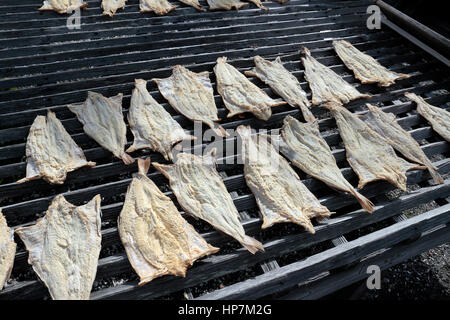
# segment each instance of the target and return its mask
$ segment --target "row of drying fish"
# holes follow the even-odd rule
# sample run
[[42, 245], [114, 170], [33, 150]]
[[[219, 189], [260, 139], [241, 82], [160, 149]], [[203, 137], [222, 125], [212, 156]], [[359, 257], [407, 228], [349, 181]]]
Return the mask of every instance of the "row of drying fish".
[[[61, 14], [70, 13], [78, 9], [85, 9], [88, 5], [88, 3], [81, 0], [44, 0], [42, 7], [38, 10], [48, 10], [55, 11]], [[178, 6], [172, 4], [167, 0], [140, 0], [139, 8], [141, 12], [153, 12], [158, 15], [164, 15], [176, 9]], [[238, 0], [206, 0], [209, 6], [209, 10], [229, 10], [233, 9], [238, 10], [247, 5], [249, 3]], [[104, 15], [113, 16], [117, 10], [126, 8], [125, 7], [127, 0], [102, 0], [101, 6]], [[198, 0], [177, 0], [185, 4], [193, 7], [199, 11], [206, 11], [206, 9], [200, 4]], [[260, 8], [267, 11], [267, 9], [260, 0], [246, 0], [253, 3]], [[282, 3], [288, 2], [286, 0], [272, 0]]]

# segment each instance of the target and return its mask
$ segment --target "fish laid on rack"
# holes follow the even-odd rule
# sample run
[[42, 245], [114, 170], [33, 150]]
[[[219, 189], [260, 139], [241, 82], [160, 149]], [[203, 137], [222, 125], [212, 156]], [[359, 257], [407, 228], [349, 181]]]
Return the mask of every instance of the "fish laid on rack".
[[16, 249], [16, 244], [14, 241], [13, 233], [8, 226], [5, 218], [2, 213], [0, 208], [0, 291], [3, 288], [7, 280], [9, 279], [13, 266]]
[[89, 90], [87, 100], [81, 105], [76, 105], [68, 106], [71, 111], [76, 114], [79, 121], [83, 124], [83, 128], [86, 134], [92, 138], [104, 148], [113, 153], [116, 157], [121, 159], [126, 165], [133, 163], [134, 159], [125, 152], [124, 149], [127, 142], [126, 137], [126, 126], [123, 118], [122, 107], [122, 92], [113, 97], [107, 98], [100, 94]]
[[103, 10], [103, 14], [111, 17], [115, 14], [118, 9], [122, 9], [124, 8], [127, 1], [128, 0], [102, 0], [102, 2], [101, 6]]
[[207, 0], [208, 6], [209, 4], [209, 9], [210, 11], [217, 10], [229, 10], [233, 9], [238, 10], [245, 6], [249, 5], [248, 4], [239, 0]]
[[248, 186], [254, 195], [259, 208], [263, 217], [263, 229], [271, 226], [276, 223], [285, 222], [290, 222], [295, 223], [303, 227], [310, 233], [316, 233], [310, 219], [316, 217], [327, 217], [332, 214], [325, 206], [321, 205], [319, 201], [302, 182], [297, 174], [289, 164], [273, 147], [267, 140], [265, 136], [260, 136], [252, 135], [250, 126], [241, 126], [237, 127], [237, 132], [241, 139], [242, 143], [242, 155], [244, 166], [244, 174], [246, 182]]
[[332, 188], [341, 191], [347, 192], [356, 198], [362, 207], [370, 213], [374, 211], [372, 202], [361, 194], [345, 179], [338, 166], [330, 148], [321, 135], [319, 129], [317, 122], [302, 123], [291, 116], [287, 116], [284, 121], [280, 136], [271, 136], [271, 141], [280, 151], [284, 155], [297, 167], [307, 174], [323, 182]]
[[31, 127], [27, 138], [26, 149], [27, 162], [26, 173], [26, 177], [16, 182], [21, 183], [32, 180], [42, 178], [46, 181], [53, 184], [63, 184], [68, 173], [82, 167], [87, 166], [91, 167], [95, 166], [95, 162], [88, 162], [82, 150], [73, 140], [54, 113], [49, 110], [46, 116], [37, 116], [34, 121]]
[[354, 72], [355, 77], [361, 81], [361, 83], [366, 84], [378, 83], [378, 86], [387, 87], [395, 83], [396, 80], [407, 79], [411, 75], [394, 72], [381, 65], [376, 59], [360, 51], [347, 41], [343, 40], [333, 41], [333, 46], [338, 55], [347, 67]]
[[428, 103], [421, 97], [413, 93], [405, 93], [405, 96], [417, 104], [417, 112], [427, 120], [431, 125], [434, 131], [444, 138], [446, 141], [450, 142], [450, 112], [441, 108], [433, 106]]
[[333, 102], [323, 105], [332, 112], [336, 120], [337, 125], [345, 146], [347, 159], [350, 165], [360, 178], [358, 188], [363, 188], [367, 183], [378, 180], [386, 180], [393, 184], [402, 190], [406, 192], [406, 171], [413, 169], [425, 169], [425, 167], [417, 164], [412, 164], [397, 156], [390, 144], [386, 143], [385, 139], [372, 129], [362, 120], [341, 105]]
[[144, 13], [145, 12], [153, 12], [158, 15], [164, 15], [177, 8], [177, 6], [176, 5], [172, 5], [169, 1], [165, 0], [140, 0], [139, 9], [140, 7], [140, 12]]
[[273, 62], [266, 60], [259, 56], [254, 57], [255, 68], [249, 71], [245, 71], [245, 75], [258, 77], [262, 81], [271, 87], [273, 91], [284, 99], [291, 107], [299, 107], [306, 121], [310, 122], [316, 120], [310, 110], [311, 105], [304, 90], [301, 87], [298, 79], [285, 68], [281, 62], [281, 60], [278, 56]]
[[212, 85], [207, 71], [199, 73], [195, 73], [180, 65], [176, 65], [173, 69], [172, 75], [168, 78], [162, 79], [151, 79], [156, 82], [161, 93], [174, 109], [192, 121], [200, 121], [206, 124], [219, 136], [224, 137], [229, 135], [224, 128], [214, 123], [220, 120], [217, 115], [218, 111], [215, 103]]
[[198, 0], [177, 0], [185, 4], [193, 7], [199, 11], [206, 11], [206, 9], [202, 6], [200, 4]]
[[166, 160], [173, 159], [171, 154], [172, 146], [183, 140], [194, 140], [194, 137], [184, 132], [183, 128], [172, 117], [160, 104], [156, 102], [146, 89], [147, 81], [140, 79], [135, 79], [135, 88], [132, 93], [128, 118], [129, 125], [134, 137], [134, 143], [125, 151], [130, 153], [136, 150], [147, 148], [160, 152]]
[[98, 261], [101, 248], [101, 226], [100, 195], [96, 195], [91, 201], [84, 205], [78, 207], [68, 202], [62, 195], [58, 195], [51, 203], [44, 217], [38, 220], [36, 224], [32, 226], [19, 228], [15, 231], [24, 243], [29, 254], [28, 262], [41, 280], [47, 287], [53, 300], [88, 300], [96, 274]]
[[416, 140], [405, 130], [397, 123], [395, 115], [391, 113], [385, 113], [379, 108], [371, 104], [367, 104], [369, 112], [364, 115], [363, 119], [369, 126], [373, 130], [385, 138], [386, 143], [388, 143], [405, 157], [409, 160], [426, 166], [435, 183], [442, 184], [444, 181], [438, 172], [436, 168], [425, 154]]
[[44, 2], [43, 0], [43, 5], [38, 10], [44, 11], [45, 10], [55, 11], [61, 14], [67, 13], [71, 13], [76, 10], [79, 9], [85, 9], [88, 5], [88, 3], [83, 1], [84, 0], [45, 0]]
[[227, 58], [225, 57], [217, 58], [217, 63], [214, 68], [217, 84], [217, 89], [223, 100], [226, 107], [230, 112], [227, 116], [229, 118], [235, 115], [250, 112], [254, 114], [258, 119], [267, 120], [271, 117], [272, 113], [271, 107], [282, 105], [287, 103], [285, 101], [275, 100], [271, 98], [261, 89], [248, 80], [244, 75], [235, 68], [226, 62]]
[[312, 93], [312, 105], [319, 105], [328, 102], [335, 102], [345, 104], [353, 100], [361, 98], [370, 98], [371, 95], [361, 93], [332, 70], [319, 62], [314, 58], [312, 56], [309, 50], [304, 46], [301, 51], [304, 55], [301, 59], [305, 69], [305, 78], [309, 83]]
[[246, 235], [243, 227], [239, 221], [239, 214], [230, 195], [227, 190], [223, 181], [216, 169], [215, 149], [202, 156], [197, 156], [192, 154], [180, 153], [177, 155], [177, 159], [174, 165], [165, 165], [157, 163], [152, 163], [161, 173], [169, 179], [170, 185], [180, 205], [188, 214], [201, 219], [209, 223], [218, 230], [234, 238], [239, 242], [253, 254], [259, 250], [264, 251], [263, 246], [259, 241]]
[[219, 249], [209, 245], [181, 215], [170, 198], [164, 195], [155, 184], [155, 183], [146, 176], [150, 165], [150, 159], [138, 159], [139, 172], [134, 176], [128, 188], [123, 208], [118, 219], [118, 228], [121, 240], [125, 248], [129, 261], [140, 278], [139, 285], [143, 285], [158, 277], [170, 274], [185, 277], [186, 271], [197, 259], [210, 254], [216, 253]]

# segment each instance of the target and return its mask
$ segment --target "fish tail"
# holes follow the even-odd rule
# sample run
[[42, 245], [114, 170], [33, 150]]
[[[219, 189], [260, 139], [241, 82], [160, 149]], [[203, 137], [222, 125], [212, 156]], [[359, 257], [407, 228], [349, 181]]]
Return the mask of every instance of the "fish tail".
[[374, 209], [373, 204], [370, 200], [355, 190], [353, 189], [351, 193], [357, 200], [363, 209], [370, 213], [373, 213]]
[[433, 180], [436, 184], [443, 184], [444, 182], [444, 180], [433, 165], [427, 165], [427, 168]]
[[253, 238], [246, 235], [244, 235], [244, 237], [242, 241], [240, 242], [250, 253], [254, 254], [258, 251], [264, 251], [264, 247], [263, 247], [262, 243]]
[[134, 161], [135, 161], [133, 157], [132, 157], [128, 154], [124, 152], [121, 157], [121, 158], [124, 163], [124, 164], [128, 165], [134, 163]]
[[138, 158], [138, 169], [139, 173], [143, 175], [147, 175], [150, 165], [150, 158], [148, 157], [144, 159], [142, 158]]

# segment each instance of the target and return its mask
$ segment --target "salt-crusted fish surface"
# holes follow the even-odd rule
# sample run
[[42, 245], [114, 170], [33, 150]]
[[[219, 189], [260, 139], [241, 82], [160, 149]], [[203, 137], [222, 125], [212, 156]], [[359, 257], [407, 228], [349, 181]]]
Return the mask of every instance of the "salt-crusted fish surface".
[[367, 183], [378, 180], [385, 180], [395, 185], [402, 190], [406, 192], [406, 181], [407, 183], [406, 171], [413, 169], [424, 169], [425, 167], [415, 164], [410, 163], [399, 157], [395, 153], [394, 149], [387, 143], [383, 137], [373, 130], [362, 120], [341, 105], [336, 103], [327, 103], [324, 106], [331, 111], [336, 120], [337, 125], [345, 146], [347, 160], [359, 177], [359, 183], [358, 188], [363, 188]]
[[107, 99], [101, 94], [89, 91], [86, 101], [81, 105], [76, 105], [68, 106], [71, 111], [76, 114], [79, 121], [83, 124], [83, 128], [86, 133], [104, 148], [108, 150], [123, 161], [126, 165], [133, 163], [134, 159], [125, 152], [124, 149], [127, 142], [126, 137], [126, 126], [123, 118], [122, 107], [122, 93]]
[[164, 174], [169, 180], [171, 188], [181, 206], [188, 214], [206, 221], [218, 230], [234, 238], [239, 242], [253, 254], [259, 250], [264, 251], [262, 244], [258, 241], [246, 235], [243, 227], [239, 221], [238, 212], [229, 193], [228, 192], [222, 179], [216, 169], [215, 149], [202, 156], [197, 156], [192, 154], [180, 153], [177, 155], [177, 159], [174, 165], [164, 165], [157, 163], [153, 163], [157, 170]]
[[73, 11], [77, 9], [83, 9], [87, 7], [89, 3], [82, 1], [84, 0], [45, 0], [42, 6], [37, 10], [45, 11], [43, 10], [48, 10], [55, 11], [61, 14], [67, 13], [71, 13]]
[[238, 10], [243, 7], [248, 5], [248, 3], [243, 2], [239, 0], [207, 0], [208, 6], [209, 4], [209, 9], [210, 11], [217, 10], [229, 10], [233, 9]]
[[394, 72], [381, 65], [376, 59], [360, 51], [347, 41], [343, 40], [333, 41], [333, 46], [338, 55], [347, 67], [354, 72], [355, 77], [361, 81], [361, 83], [366, 84], [378, 83], [378, 86], [387, 87], [395, 83], [396, 80], [406, 79], [411, 75]]
[[370, 98], [371, 95], [361, 93], [354, 87], [347, 82], [340, 76], [330, 69], [313, 58], [309, 50], [303, 46], [302, 51], [304, 55], [301, 59], [305, 69], [305, 78], [309, 83], [312, 93], [312, 105], [319, 105], [328, 102], [335, 102], [345, 104], [351, 101], [361, 98]]
[[271, 98], [261, 89], [248, 80], [244, 75], [231, 65], [226, 62], [227, 58], [225, 57], [217, 58], [217, 63], [214, 68], [217, 84], [217, 89], [223, 100], [226, 107], [230, 112], [227, 116], [227, 118], [247, 112], [253, 113], [258, 119], [267, 120], [271, 117], [272, 113], [271, 107], [287, 104], [285, 101], [275, 100]]
[[254, 195], [259, 208], [263, 217], [263, 229], [271, 226], [276, 223], [285, 222], [290, 222], [298, 224], [305, 228], [309, 233], [316, 233], [310, 219], [314, 217], [327, 217], [331, 215], [330, 211], [324, 206], [320, 204], [318, 200], [301, 181], [299, 177], [285, 159], [281, 157], [269, 142], [262, 136], [257, 137], [253, 135], [249, 126], [239, 126], [236, 130], [242, 141], [242, 154], [244, 165], [244, 174], [246, 182]]
[[441, 108], [433, 106], [428, 103], [421, 97], [413, 93], [405, 93], [405, 96], [417, 103], [417, 109], [418, 113], [426, 119], [431, 125], [434, 131], [435, 131], [447, 141], [450, 142], [450, 112]]
[[198, 0], [177, 0], [185, 4], [193, 7], [199, 11], [206, 11], [206, 9], [202, 6], [200, 4]]
[[153, 12], [158, 15], [164, 15], [177, 8], [177, 6], [172, 5], [169, 1], [165, 0], [140, 0], [139, 9], [140, 7], [140, 12], [144, 13], [145, 12]]
[[271, 142], [297, 167], [309, 175], [323, 182], [334, 189], [346, 192], [354, 196], [363, 208], [369, 212], [373, 212], [373, 205], [371, 201], [362, 195], [345, 179], [336, 163], [335, 159], [330, 148], [321, 135], [319, 129], [317, 122], [302, 123], [291, 116], [287, 116], [284, 121], [280, 136], [271, 136]]
[[115, 14], [118, 9], [123, 9], [127, 0], [102, 0], [102, 2], [101, 6], [103, 10], [103, 14], [111, 17]]
[[442, 184], [444, 180], [437, 171], [438, 169], [434, 166], [430, 160], [425, 154], [415, 139], [410, 135], [408, 131], [404, 130], [397, 122], [395, 115], [391, 113], [385, 113], [379, 108], [371, 104], [367, 104], [369, 112], [365, 114], [363, 119], [369, 126], [373, 130], [385, 138], [385, 141], [391, 145], [395, 149], [401, 153], [409, 160], [426, 166], [435, 183]]
[[212, 85], [207, 71], [199, 73], [195, 73], [180, 65], [176, 65], [173, 69], [172, 75], [168, 78], [162, 79], [151, 79], [156, 82], [161, 93], [174, 109], [192, 121], [199, 121], [203, 122], [207, 125], [218, 135], [223, 137], [228, 136], [224, 128], [214, 123], [220, 120], [217, 115], [218, 111], [215, 103]]
[[172, 159], [172, 146], [183, 140], [194, 140], [194, 137], [185, 133], [181, 126], [172, 117], [160, 104], [156, 102], [146, 89], [147, 81], [140, 79], [135, 79], [135, 88], [132, 93], [128, 118], [129, 125], [134, 136], [134, 143], [125, 151], [130, 152], [141, 149], [149, 148], [161, 153], [166, 160]]
[[147, 176], [147, 172], [150, 165], [150, 158], [145, 159], [138, 159], [138, 165], [139, 171], [134, 177], [128, 188], [123, 208], [118, 219], [118, 228], [120, 236], [130, 262], [140, 278], [139, 285], [143, 285], [158, 277], [169, 274], [185, 277], [187, 268], [191, 266], [195, 260], [220, 250], [208, 244], [195, 230], [190, 224], [185, 221], [170, 198], [164, 195], [153, 182]]
[[96, 195], [91, 201], [84, 205], [78, 207], [66, 201], [63, 196], [59, 195], [53, 199], [44, 217], [38, 220], [36, 224], [32, 226], [19, 228], [15, 231], [24, 243], [29, 254], [28, 262], [41, 280], [47, 287], [53, 300], [88, 300], [96, 273], [101, 246], [101, 226], [100, 195]]
[[95, 166], [95, 162], [88, 162], [82, 150], [73, 140], [53, 112], [48, 111], [47, 116], [37, 116], [32, 125], [27, 139], [26, 148], [27, 163], [26, 172], [26, 177], [16, 182], [21, 183], [32, 180], [42, 178], [46, 181], [53, 184], [63, 184], [68, 173], [82, 167], [87, 166], [91, 167]]
[[273, 61], [266, 60], [259, 56], [254, 57], [255, 68], [245, 72], [246, 75], [258, 77], [262, 81], [271, 87], [273, 91], [283, 98], [291, 107], [299, 107], [306, 121], [313, 121], [316, 120], [310, 110], [311, 105], [304, 90], [301, 87], [298, 79], [285, 68], [282, 63], [280, 58], [278, 57]]
[[4, 285], [9, 278], [12, 270], [16, 249], [16, 243], [14, 242], [13, 233], [8, 226], [5, 218], [2, 213], [0, 208], [0, 291], [4, 286]]

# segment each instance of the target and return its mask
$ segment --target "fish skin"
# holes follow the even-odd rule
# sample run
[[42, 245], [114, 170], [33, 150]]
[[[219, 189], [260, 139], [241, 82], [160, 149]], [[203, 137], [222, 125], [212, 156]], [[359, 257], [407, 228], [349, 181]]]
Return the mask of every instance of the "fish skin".
[[288, 115], [284, 120], [280, 135], [271, 138], [271, 142], [279, 149], [281, 153], [289, 159], [293, 165], [297, 167], [307, 174], [323, 182], [334, 189], [346, 192], [354, 196], [363, 208], [370, 213], [374, 212], [373, 203], [362, 195], [346, 180], [338, 166], [330, 148], [321, 135], [319, 129], [317, 122], [303, 123]]
[[140, 0], [139, 8], [141, 13], [149, 12], [153, 12], [158, 15], [164, 15], [176, 9], [177, 7], [176, 5], [172, 5], [169, 1], [165, 0]]
[[136, 150], [148, 148], [161, 153], [166, 160], [172, 160], [172, 146], [184, 140], [195, 140], [196, 138], [186, 133], [176, 120], [158, 103], [154, 99], [149, 93], [146, 88], [147, 81], [140, 79], [135, 79], [135, 88], [132, 93], [128, 117], [130, 128], [134, 136], [134, 143], [125, 151], [130, 153]]
[[319, 62], [314, 58], [312, 56], [310, 52], [306, 47], [302, 47], [301, 51], [304, 55], [301, 59], [305, 69], [304, 76], [310, 86], [312, 93], [312, 105], [319, 105], [328, 102], [334, 102], [343, 104], [347, 104], [351, 101], [361, 98], [369, 98], [373, 96], [361, 93], [355, 88], [332, 70]]
[[210, 11], [219, 10], [226, 10], [228, 11], [234, 8], [237, 11], [243, 7], [248, 5], [248, 3], [243, 2], [239, 0], [207, 0], [208, 6], [209, 4], [209, 9]]
[[370, 128], [378, 133], [385, 139], [386, 143], [390, 144], [393, 148], [402, 153], [405, 158], [416, 163], [426, 166], [435, 183], [440, 184], [444, 183], [443, 179], [437, 171], [438, 169], [432, 163], [422, 150], [420, 146], [412, 136], [398, 124], [395, 115], [391, 113], [386, 113], [376, 106], [370, 104], [366, 104], [369, 111], [364, 115], [363, 119]]
[[16, 244], [14, 241], [13, 233], [9, 227], [8, 228], [7, 222], [0, 208], [0, 291], [2, 290], [5, 284], [9, 278], [13, 267], [16, 249]]
[[201, 11], [205, 12], [207, 10], [202, 6], [201, 6], [198, 0], [177, 0], [185, 4], [193, 7], [199, 11]]
[[161, 79], [156, 78], [152, 79], [158, 86], [159, 90], [164, 97], [174, 109], [192, 121], [200, 121], [206, 124], [219, 136], [224, 137], [229, 135], [222, 126], [214, 123], [220, 120], [217, 115], [218, 111], [214, 99], [214, 95], [212, 85], [209, 78], [209, 72], [195, 73], [180, 65], [173, 66], [172, 74], [169, 78]]
[[253, 254], [259, 250], [264, 251], [263, 245], [257, 240], [246, 235], [243, 227], [239, 221], [239, 214], [230, 195], [227, 190], [221, 177], [216, 169], [215, 148], [203, 156], [196, 156], [192, 154], [182, 153], [178, 153], [176, 163], [172, 165], [164, 165], [153, 162], [154, 167], [163, 174], [169, 180], [171, 188], [177, 199], [179, 204], [188, 214], [201, 219], [209, 223], [216, 229], [234, 238]]
[[417, 112], [428, 121], [431, 125], [434, 131], [436, 132], [447, 141], [450, 142], [450, 112], [441, 108], [436, 107], [429, 104], [421, 97], [413, 93], [406, 92], [404, 96], [417, 103]]
[[413, 169], [424, 169], [426, 167], [410, 163], [396, 155], [394, 150], [378, 133], [374, 131], [362, 120], [341, 105], [333, 102], [324, 105], [333, 115], [336, 121], [340, 134], [345, 146], [347, 159], [350, 165], [360, 178], [358, 189], [362, 188], [369, 182], [380, 180], [386, 180], [404, 191], [407, 191], [406, 186], [406, 171]]
[[139, 285], [143, 285], [158, 277], [171, 274], [177, 276], [185, 277], [187, 269], [198, 259], [210, 254], [216, 253], [219, 249], [209, 245], [181, 215], [171, 199], [163, 194], [150, 178], [146, 177], [150, 164], [150, 158], [138, 160], [139, 173], [135, 174], [128, 188], [123, 208], [118, 219], [118, 228], [121, 240], [125, 248], [129, 261], [140, 278]]
[[262, 229], [268, 228], [276, 223], [285, 222], [290, 222], [295, 223], [303, 227], [309, 232], [314, 235], [315, 231], [310, 219], [314, 217], [320, 218], [324, 217], [328, 217], [332, 214], [325, 206], [321, 205], [319, 201], [308, 189], [301, 181], [299, 177], [286, 160], [282, 157], [277, 152], [264, 136], [257, 137], [252, 135], [250, 126], [244, 126], [242, 125], [237, 128], [237, 132], [241, 139], [242, 143], [242, 154], [244, 165], [244, 175], [248, 186], [254, 195], [259, 208], [263, 217], [263, 222]]
[[280, 96], [292, 107], [299, 107], [306, 121], [311, 122], [316, 120], [316, 119], [310, 110], [311, 105], [304, 90], [301, 88], [300, 83], [297, 78], [286, 69], [283, 65], [280, 58], [278, 56], [273, 62], [266, 60], [259, 56], [254, 57], [255, 68], [244, 73], [247, 75], [257, 77], [266, 84], [270, 86], [273, 91]]
[[361, 83], [366, 84], [378, 83], [379, 86], [383, 87], [387, 87], [394, 84], [396, 80], [408, 79], [411, 75], [394, 72], [381, 65], [376, 59], [360, 51], [349, 42], [344, 40], [333, 40], [333, 46], [336, 52], [347, 67], [354, 72], [355, 77], [361, 81]]
[[34, 121], [31, 127], [27, 138], [26, 151], [27, 160], [26, 177], [16, 182], [22, 183], [36, 179], [42, 178], [47, 182], [53, 184], [63, 184], [68, 173], [82, 167], [87, 166], [91, 167], [95, 166], [95, 162], [88, 162], [82, 150], [73, 140], [54, 113], [48, 110], [47, 116], [37, 116]]
[[90, 202], [81, 206], [71, 205], [62, 195], [58, 195], [52, 201], [44, 217], [38, 220], [34, 226], [17, 228], [15, 231], [24, 243], [29, 254], [28, 263], [32, 265], [33, 269], [48, 289], [53, 300], [88, 300], [96, 274], [101, 245], [101, 226], [100, 195], [96, 195]]
[[107, 98], [98, 93], [88, 91], [88, 96], [83, 105], [69, 105], [68, 107], [77, 117], [79, 121], [83, 124], [83, 128], [86, 134], [92, 138], [104, 148], [113, 153], [117, 158], [121, 159], [127, 165], [133, 163], [134, 159], [125, 152], [124, 149], [127, 142], [126, 137], [126, 126], [123, 118], [122, 107], [122, 93], [112, 97]]
[[61, 14], [67, 13], [71, 13], [73, 11], [77, 9], [85, 9], [88, 5], [88, 3], [83, 1], [84, 0], [45, 0], [44, 2], [43, 0], [43, 5], [37, 10], [44, 11], [55, 11]]
[[226, 108], [231, 112], [226, 116], [228, 118], [247, 112], [251, 112], [259, 119], [267, 121], [271, 117], [272, 113], [271, 108], [280, 105], [286, 104], [285, 101], [278, 100], [278, 101], [271, 98], [261, 89], [248, 80], [244, 75], [231, 65], [226, 62], [227, 58], [225, 57], [217, 58], [217, 63], [214, 68], [214, 72], [216, 76], [217, 86], [217, 90], [221, 96]]
[[127, 0], [102, 0], [102, 2], [101, 6], [103, 10], [103, 15], [107, 15], [111, 17], [115, 14], [118, 9], [124, 9]]

